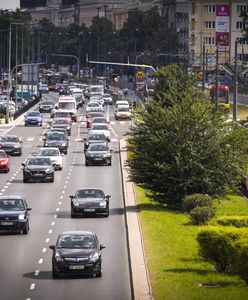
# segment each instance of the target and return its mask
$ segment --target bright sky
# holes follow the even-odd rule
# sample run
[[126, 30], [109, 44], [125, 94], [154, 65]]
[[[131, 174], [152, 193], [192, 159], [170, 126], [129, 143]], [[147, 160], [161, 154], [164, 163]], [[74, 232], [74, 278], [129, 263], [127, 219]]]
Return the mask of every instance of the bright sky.
[[20, 7], [20, 0], [0, 0], [0, 9], [14, 9], [14, 10], [18, 7]]

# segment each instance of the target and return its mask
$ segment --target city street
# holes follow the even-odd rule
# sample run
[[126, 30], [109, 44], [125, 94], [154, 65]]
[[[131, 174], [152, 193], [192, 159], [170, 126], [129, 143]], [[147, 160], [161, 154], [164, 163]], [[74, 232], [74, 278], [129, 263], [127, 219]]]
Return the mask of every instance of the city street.
[[[55, 183], [23, 183], [22, 164], [30, 153], [36, 153], [43, 144], [43, 134], [47, 129], [50, 118], [49, 114], [44, 114], [43, 127], [25, 127], [23, 122], [13, 127], [11, 125], [0, 128], [1, 134], [11, 134], [18, 135], [23, 140], [23, 153], [21, 157], [10, 157], [10, 172], [6, 174], [0, 174], [0, 195], [21, 195], [25, 197], [28, 204], [32, 209], [30, 220], [30, 230], [29, 235], [2, 233], [0, 237], [1, 267], [0, 277], [1, 299], [95, 299], [121, 299], [125, 300], [132, 299], [129, 259], [128, 255], [121, 175], [118, 143], [130, 126], [130, 121], [114, 121], [113, 114], [113, 106], [105, 106], [106, 115], [109, 119], [112, 131], [110, 144], [113, 151], [112, 166], [95, 166], [85, 167], [83, 144], [82, 140], [88, 131], [84, 123], [85, 116], [82, 109], [78, 110], [78, 122], [73, 124], [72, 134], [70, 138], [70, 144], [67, 155], [63, 156], [64, 166], [63, 171], [55, 171]], [[54, 245], [59, 233], [72, 230], [86, 230], [96, 232], [100, 242], [107, 247], [103, 251], [103, 278], [70, 277], [66, 276], [59, 279], [52, 279], [52, 266], [51, 262], [52, 252], [48, 245]], [[77, 218], [71, 219], [70, 212], [70, 197], [78, 188], [96, 187], [103, 189], [106, 194], [110, 194], [110, 218], [93, 217]], [[58, 94], [50, 93], [42, 98], [58, 100]]]

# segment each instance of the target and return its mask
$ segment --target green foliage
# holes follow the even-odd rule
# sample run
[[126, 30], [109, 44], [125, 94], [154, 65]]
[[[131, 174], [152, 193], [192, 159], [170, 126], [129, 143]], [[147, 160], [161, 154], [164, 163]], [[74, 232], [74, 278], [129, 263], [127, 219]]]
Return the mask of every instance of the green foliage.
[[246, 238], [247, 239], [242, 239], [238, 242], [236, 246], [238, 247], [239, 251], [239, 253], [235, 262], [232, 268], [232, 271], [238, 275], [239, 275], [241, 279], [243, 279], [248, 285], [248, 239]]
[[215, 211], [213, 207], [207, 206], [201, 206], [203, 207], [198, 206], [200, 207], [195, 207], [195, 208], [191, 210], [189, 214], [193, 224], [196, 225], [202, 225], [206, 224], [209, 220], [213, 218], [215, 214]]
[[231, 226], [233, 226], [239, 228], [248, 227], [248, 217], [246, 216], [220, 216], [211, 222], [211, 225]]
[[235, 244], [234, 240], [228, 233], [222, 230], [207, 228], [201, 231], [198, 235], [197, 238], [200, 248], [200, 255], [205, 259], [213, 264], [218, 272], [223, 273], [230, 271], [232, 266], [236, 260], [238, 254], [238, 250]]
[[5, 119], [6, 115], [2, 113], [0, 113], [0, 119]]
[[201, 207], [206, 206], [212, 207], [213, 203], [212, 199], [209, 195], [205, 194], [206, 195], [200, 194], [191, 194], [193, 195], [188, 195], [183, 198], [182, 203], [182, 210], [188, 213], [190, 213], [191, 210], [197, 207]]

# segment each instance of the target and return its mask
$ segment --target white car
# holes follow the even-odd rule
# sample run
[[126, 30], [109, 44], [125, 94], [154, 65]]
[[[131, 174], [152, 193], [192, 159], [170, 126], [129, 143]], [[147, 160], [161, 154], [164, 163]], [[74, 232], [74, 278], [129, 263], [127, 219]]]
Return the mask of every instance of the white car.
[[110, 129], [108, 125], [109, 124], [95, 123], [91, 125], [90, 133], [103, 133], [108, 141], [110, 142], [110, 136], [111, 134]]
[[93, 108], [97, 108], [101, 109], [102, 112], [103, 110], [103, 109], [102, 105], [98, 102], [92, 101], [93, 102], [89, 102], [87, 105], [86, 109], [86, 113], [90, 111], [92, 107]]
[[62, 170], [63, 168], [63, 158], [61, 154], [59, 149], [55, 147], [47, 147], [43, 148], [40, 148], [37, 154], [37, 156], [42, 156], [49, 157], [54, 165], [55, 169]]
[[103, 94], [101, 97], [103, 100], [105, 104], [111, 104], [112, 106], [113, 102], [113, 99], [111, 95], [109, 94]]

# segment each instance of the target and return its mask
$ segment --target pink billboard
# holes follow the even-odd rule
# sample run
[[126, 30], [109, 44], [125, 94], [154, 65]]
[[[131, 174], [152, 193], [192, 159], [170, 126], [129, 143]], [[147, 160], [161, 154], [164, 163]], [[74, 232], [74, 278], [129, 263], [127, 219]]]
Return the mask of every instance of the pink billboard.
[[230, 5], [226, 4], [217, 4], [216, 7], [216, 46], [218, 47], [219, 51], [229, 51], [229, 42], [230, 22]]

